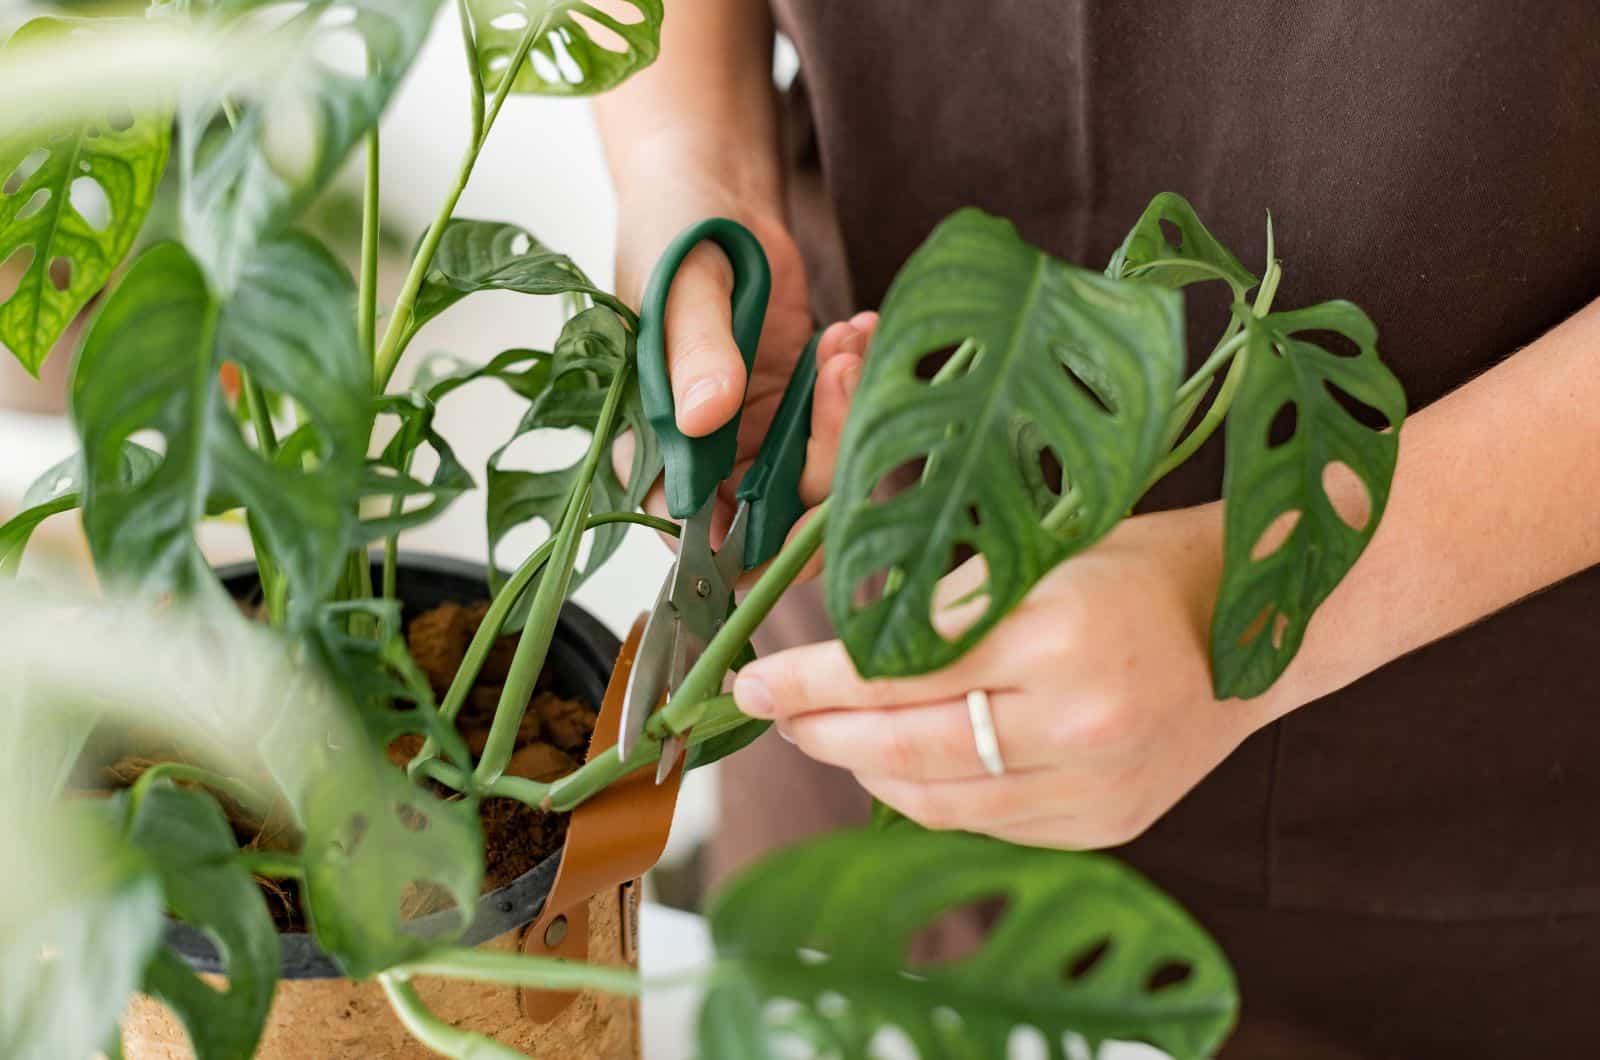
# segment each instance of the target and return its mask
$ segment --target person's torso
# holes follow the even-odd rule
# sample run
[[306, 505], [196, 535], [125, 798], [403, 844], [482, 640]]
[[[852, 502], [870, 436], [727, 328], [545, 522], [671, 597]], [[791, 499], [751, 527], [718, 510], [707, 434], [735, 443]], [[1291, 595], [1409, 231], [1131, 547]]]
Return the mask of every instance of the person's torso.
[[[820, 315], [876, 306], [898, 266], [946, 213], [968, 204], [1014, 219], [1027, 239], [1084, 266], [1101, 267], [1153, 194], [1170, 189], [1191, 199], [1205, 223], [1252, 268], [1262, 268], [1268, 209], [1285, 269], [1278, 305], [1289, 307], [1342, 296], [1360, 303], [1379, 325], [1381, 350], [1419, 409], [1527, 344], [1600, 293], [1600, 4], [1582, 0], [1527, 6], [1492, 0], [1414, 0], [1398, 3], [1147, 0], [991, 0], [987, 3], [775, 0], [780, 26], [796, 45], [811, 126], [795, 148], [796, 182], [815, 181], [836, 213], [844, 273], [827, 275], [818, 293]], [[1600, 674], [1590, 661], [1600, 637], [1600, 573], [1590, 572], [1385, 668], [1255, 736], [1125, 855], [1176, 890], [1264, 908], [1453, 922], [1600, 914], [1600, 843], [1591, 842], [1591, 816], [1600, 802]], [[1221, 490], [1221, 447], [1213, 443], [1150, 499], [1161, 507], [1209, 501]], [[1226, 296], [1202, 290], [1190, 357], [1196, 363], [1221, 328]]]

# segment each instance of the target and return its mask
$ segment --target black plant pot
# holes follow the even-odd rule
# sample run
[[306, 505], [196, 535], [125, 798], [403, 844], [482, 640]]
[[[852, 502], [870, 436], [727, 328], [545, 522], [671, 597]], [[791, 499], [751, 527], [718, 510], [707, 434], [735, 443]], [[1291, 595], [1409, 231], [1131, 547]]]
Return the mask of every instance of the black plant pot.
[[[597, 618], [570, 602], [563, 608], [546, 663], [557, 694], [600, 708], [621, 643]], [[479, 564], [430, 554], [403, 553], [399, 559], [397, 589], [406, 621], [444, 603], [470, 604], [489, 597], [486, 568]], [[475, 946], [532, 922], [553, 885], [561, 855], [553, 854], [509, 884], [482, 896], [460, 944]], [[343, 974], [310, 933], [280, 933], [282, 979], [340, 979]], [[195, 971], [221, 973], [226, 970], [213, 942], [201, 930], [170, 920], [166, 940]], [[218, 572], [230, 594], [242, 600], [257, 590], [257, 573], [253, 562], [222, 567]], [[460, 922], [455, 911], [446, 911], [413, 920], [408, 927], [420, 937], [444, 935]], [[380, 563], [374, 562], [375, 581], [381, 576]]]

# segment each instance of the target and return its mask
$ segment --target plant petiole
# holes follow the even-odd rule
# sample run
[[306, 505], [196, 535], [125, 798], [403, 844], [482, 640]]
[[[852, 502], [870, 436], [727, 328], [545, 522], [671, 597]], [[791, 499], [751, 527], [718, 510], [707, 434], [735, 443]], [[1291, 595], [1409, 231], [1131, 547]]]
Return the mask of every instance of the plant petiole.
[[[452, 722], [464, 703], [514, 606], [533, 579], [545, 565], [555, 545], [553, 537], [535, 550], [501, 588], [469, 644], [465, 655], [439, 708], [440, 715], [447, 723]], [[640, 525], [675, 536], [680, 532], [677, 524], [665, 519], [632, 512], [612, 512], [588, 517], [585, 527], [586, 531], [600, 526], [621, 523]], [[437, 755], [437, 744], [430, 737], [407, 768], [414, 774]]]
[[646, 732], [658, 741], [670, 733], [679, 734], [698, 723], [707, 703], [720, 691], [723, 679], [755, 631], [821, 546], [827, 522], [830, 500], [817, 507], [803, 525], [793, 534], [714, 637], [673, 694], [668, 704], [651, 716]]

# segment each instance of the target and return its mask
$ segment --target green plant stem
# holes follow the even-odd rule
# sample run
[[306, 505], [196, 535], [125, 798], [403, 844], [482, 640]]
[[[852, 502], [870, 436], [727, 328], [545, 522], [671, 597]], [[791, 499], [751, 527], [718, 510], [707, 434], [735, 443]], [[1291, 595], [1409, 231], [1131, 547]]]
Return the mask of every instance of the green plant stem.
[[280, 852], [255, 850], [257, 851], [241, 851], [236, 858], [236, 863], [255, 876], [276, 879], [303, 879], [305, 872], [303, 863], [292, 855]]
[[[620, 779], [656, 763], [660, 758], [661, 742], [646, 735], [625, 761], [613, 746], [565, 777], [546, 783], [520, 777], [503, 775], [487, 786], [486, 793], [491, 796], [514, 799], [536, 809], [558, 812], [570, 811]], [[690, 747], [708, 741], [755, 720], [739, 711], [731, 695], [719, 695], [701, 705], [701, 715], [690, 736]], [[466, 792], [473, 788], [472, 777], [439, 759], [420, 764], [419, 773], [457, 791]]]
[[[1228, 340], [1224, 346], [1236, 343], [1237, 354], [1233, 358], [1216, 398], [1194, 430], [1169, 452], [1152, 473], [1147, 482], [1146, 489], [1185, 462], [1208, 440], [1224, 420], [1241, 385], [1249, 363], [1248, 330]], [[1269, 314], [1281, 277], [1281, 263], [1274, 259], [1270, 263], [1251, 310], [1252, 317], [1259, 319]], [[1215, 353], [1207, 362], [1216, 359]]]
[[614, 426], [630, 379], [630, 365], [624, 364], [614, 375], [578, 475], [561, 524], [555, 534], [555, 545], [536, 591], [526, 622], [520, 636], [475, 775], [482, 785], [499, 778], [511, 758], [517, 734], [545, 660], [561, 608], [568, 591], [592, 504], [594, 480], [602, 459], [608, 454]]
[[361, 347], [370, 364], [375, 357], [379, 244], [381, 229], [380, 208], [381, 140], [379, 130], [375, 127], [366, 137], [367, 158], [363, 196], [362, 249], [358, 312], [358, 325]]
[[176, 762], [161, 762], [150, 767], [129, 788], [129, 816], [134, 815], [149, 790], [162, 781], [184, 782], [201, 786], [222, 794], [259, 819], [265, 819], [271, 811], [271, 800], [240, 781], [194, 765]]
[[383, 974], [405, 981], [417, 975], [493, 982], [505, 985], [557, 991], [597, 990], [617, 995], [636, 997], [642, 992], [641, 978], [636, 971], [563, 959], [467, 948], [449, 948], [436, 951], [422, 958], [396, 967]]
[[1198, 391], [1209, 385], [1216, 372], [1243, 346], [1246, 337], [1243, 333], [1243, 319], [1236, 313], [1232, 318], [1224, 334], [1206, 360], [1196, 372], [1182, 384], [1176, 394], [1175, 405], [1181, 406]]
[[[475, 683], [483, 665], [517, 601], [547, 561], [556, 544], [553, 537], [535, 550], [502, 586], [469, 644], [465, 655], [439, 708], [440, 715], [447, 722], [453, 722]], [[678, 525], [666, 519], [630, 512], [614, 512], [589, 516], [584, 530], [617, 523], [632, 523], [676, 536], [680, 531]], [[414, 774], [437, 755], [437, 743], [430, 738], [421, 747], [407, 769]]]
[[[533, 44], [547, 29], [553, 14], [548, 4], [537, 22], [532, 20], [511, 59], [506, 74], [488, 107], [484, 108], [481, 80], [475, 77], [473, 89], [476, 99], [473, 107], [472, 134], [454, 181], [418, 249], [389, 317], [382, 342], [375, 356], [375, 386], [378, 393], [385, 391], [409, 339], [416, 301], [443, 235], [464, 192], [490, 132], [515, 82], [515, 74], [526, 60]], [[468, 61], [475, 71], [477, 60], [468, 21], [463, 23], [463, 32], [467, 39]], [[459, 3], [458, 10], [462, 19], [469, 18]]]
[[720, 690], [723, 679], [757, 628], [822, 545], [831, 499], [817, 508], [806, 523], [792, 536], [714, 637], [674, 693], [670, 702], [651, 716], [646, 731], [657, 740], [663, 739], [668, 733], [679, 734], [698, 723], [706, 705]]
[[392, 972], [379, 974], [379, 980], [395, 1013], [408, 1032], [426, 1047], [442, 1055], [460, 1060], [526, 1060], [524, 1054], [493, 1039], [458, 1028], [438, 1019], [424, 1004], [407, 978]]

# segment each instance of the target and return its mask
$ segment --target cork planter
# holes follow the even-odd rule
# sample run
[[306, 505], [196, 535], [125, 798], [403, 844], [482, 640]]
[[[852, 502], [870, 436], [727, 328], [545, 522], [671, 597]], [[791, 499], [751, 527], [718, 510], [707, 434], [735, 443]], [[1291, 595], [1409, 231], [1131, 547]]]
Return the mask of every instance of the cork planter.
[[[434, 1056], [403, 1029], [377, 982], [347, 980], [309, 932], [280, 932], [281, 979], [256, 1057], [266, 1060], [411, 1060]], [[639, 1014], [638, 1000], [596, 993], [579, 994], [547, 1020], [530, 1018], [524, 993], [517, 988], [470, 981], [418, 978], [413, 982], [424, 1003], [440, 1020], [491, 1037], [528, 1055], [626, 1060], [638, 1056]], [[593, 616], [570, 602], [563, 610], [547, 663], [547, 674], [558, 693], [599, 709], [620, 644]], [[519, 951], [556, 879], [562, 855], [553, 853], [505, 886], [483, 894], [461, 943], [492, 950]], [[481, 566], [438, 557], [409, 555], [401, 558], [398, 586], [407, 619], [445, 603], [471, 604], [487, 595], [485, 573]], [[144, 995], [135, 995], [123, 1020], [123, 1047], [128, 1060], [186, 1060], [194, 1056], [181, 1023], [164, 1005]], [[588, 902], [588, 962], [621, 966], [637, 963], [636, 953], [624, 954], [624, 910], [611, 892]], [[208, 935], [173, 921], [167, 927], [167, 942], [213, 986], [225, 987], [222, 960]], [[242, 598], [254, 589], [254, 567], [246, 565], [221, 571], [228, 588]], [[449, 931], [456, 918], [448, 912], [412, 920], [412, 930], [424, 937]]]

